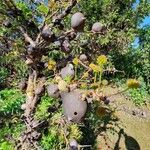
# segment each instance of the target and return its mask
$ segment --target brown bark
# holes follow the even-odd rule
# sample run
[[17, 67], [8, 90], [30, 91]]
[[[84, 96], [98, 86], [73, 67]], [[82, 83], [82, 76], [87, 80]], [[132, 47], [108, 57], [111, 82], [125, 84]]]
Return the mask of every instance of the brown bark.
[[33, 116], [34, 111], [36, 107], [36, 105], [38, 101], [41, 97], [44, 90], [45, 79], [43, 78], [37, 80], [37, 73], [34, 69], [33, 71], [29, 76], [28, 80], [28, 84], [26, 92], [26, 103], [23, 105], [25, 106], [24, 109], [25, 109], [24, 112], [23, 117], [22, 117], [26, 125], [26, 129], [23, 133], [21, 137], [19, 138], [18, 143], [16, 147], [17, 150], [19, 149], [23, 150], [24, 149], [26, 150], [34, 148], [39, 149], [37, 144], [37, 140], [39, 139], [41, 135], [37, 130], [41, 125], [43, 122], [41, 123], [35, 120]]

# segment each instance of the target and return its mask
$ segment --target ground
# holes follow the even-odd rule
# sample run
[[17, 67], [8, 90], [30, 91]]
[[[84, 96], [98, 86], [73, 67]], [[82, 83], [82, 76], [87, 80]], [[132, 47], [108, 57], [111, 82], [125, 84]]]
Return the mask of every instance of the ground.
[[[105, 135], [106, 138], [100, 135], [98, 139], [99, 150], [107, 150], [111, 149], [118, 150], [150, 150], [150, 108], [149, 106], [145, 106], [137, 107], [132, 101], [127, 99], [124, 95], [120, 94], [118, 95], [114, 95], [110, 97], [111, 101], [112, 101], [110, 105], [117, 108], [117, 109], [114, 115], [118, 117], [118, 122], [114, 125], [108, 125], [113, 128], [113, 131], [108, 129]], [[104, 91], [106, 95], [110, 95], [118, 92], [118, 88], [109, 86], [110, 87], [104, 88]]]

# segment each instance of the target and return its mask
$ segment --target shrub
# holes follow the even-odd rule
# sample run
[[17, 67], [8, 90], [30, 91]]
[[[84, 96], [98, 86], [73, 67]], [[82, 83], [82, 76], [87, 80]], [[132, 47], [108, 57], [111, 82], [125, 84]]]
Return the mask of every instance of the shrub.
[[48, 110], [49, 107], [53, 106], [56, 100], [55, 99], [48, 96], [49, 95], [44, 95], [41, 99], [41, 101], [36, 110], [35, 117], [38, 119], [47, 119], [49, 115]]
[[1, 116], [6, 115], [4, 116], [8, 115], [11, 115], [21, 112], [21, 105], [25, 100], [25, 96], [21, 94], [21, 92], [19, 90], [15, 89], [4, 89], [6, 90], [1, 90], [0, 93], [0, 115], [3, 115]]
[[8, 70], [6, 68], [2, 67], [0, 67], [0, 86], [4, 84], [5, 84], [7, 78], [9, 74]]
[[[9, 142], [9, 138], [6, 137], [11, 137], [15, 139], [16, 139], [20, 136], [22, 129], [23, 131], [24, 126], [25, 125], [21, 124], [20, 120], [17, 118], [11, 117], [13, 118], [3, 121], [3, 124], [1, 128], [0, 129], [0, 150], [14, 150], [14, 146], [15, 146], [13, 142], [13, 141], [10, 140]], [[16, 121], [14, 120], [17, 119]]]
[[130, 99], [137, 105], [142, 105], [149, 101], [148, 97], [149, 97], [146, 84], [143, 79], [144, 78], [139, 78], [140, 83], [140, 87], [138, 88], [133, 88], [129, 89], [126, 93], [129, 97], [129, 99]]

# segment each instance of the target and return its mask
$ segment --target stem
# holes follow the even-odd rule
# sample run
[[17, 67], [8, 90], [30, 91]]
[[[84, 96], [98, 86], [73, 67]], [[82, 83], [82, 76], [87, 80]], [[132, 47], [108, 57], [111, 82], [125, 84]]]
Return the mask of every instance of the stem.
[[[78, 81], [78, 83], [84, 78], [84, 74]], [[90, 68], [89, 70], [84, 73], [88, 73], [92, 70]]]
[[95, 71], [94, 82], [95, 83], [96, 83], [97, 73]]
[[77, 66], [75, 66], [75, 81], [77, 78]]
[[115, 93], [107, 96], [107, 97], [111, 97], [115, 95], [121, 94], [129, 90], [129, 88], [127, 88], [123, 90]]
[[102, 71], [100, 71], [99, 78], [99, 89], [101, 85], [102, 75]]
[[100, 72], [99, 77], [99, 89], [101, 87], [102, 77], [103, 69], [103, 65], [101, 63], [100, 67], [100, 71], [99, 74]]
[[34, 80], [33, 78], [34, 86], [34, 91], [36, 88], [37, 76], [37, 70], [35, 70], [33, 71], [34, 75]]
[[81, 148], [91, 147], [91, 145], [79, 145], [80, 149]]

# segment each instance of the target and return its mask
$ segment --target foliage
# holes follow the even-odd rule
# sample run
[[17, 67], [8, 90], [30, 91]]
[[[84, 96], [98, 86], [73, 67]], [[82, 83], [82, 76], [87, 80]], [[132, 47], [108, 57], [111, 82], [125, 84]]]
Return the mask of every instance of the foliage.
[[[141, 29], [138, 27], [145, 16], [149, 15], [150, 11], [150, 4], [148, 1], [140, 0], [135, 8], [133, 7], [136, 2], [135, 0], [126, 0], [122, 1], [114, 0], [80, 0], [75, 8], [70, 13], [69, 6], [67, 10], [63, 11], [68, 5], [68, 1], [49, 1], [45, 0], [41, 1], [35, 1], [7, 0], [1, 3], [0, 13], [0, 22], [2, 25], [0, 28], [0, 46], [2, 50], [0, 52], [0, 84], [4, 83], [8, 77], [11, 82], [21, 78], [26, 78], [28, 72], [29, 76], [28, 87], [30, 94], [27, 93], [27, 101], [25, 105], [25, 110], [29, 109], [27, 116], [29, 127], [34, 130], [32, 124], [35, 120], [47, 122], [48, 126], [44, 127], [40, 130], [42, 136], [39, 142], [43, 150], [56, 149], [65, 149], [68, 145], [68, 141], [74, 137], [78, 142], [82, 141], [94, 144], [96, 139], [102, 128], [106, 129], [106, 125], [115, 123], [116, 119], [112, 114], [115, 112], [109, 107], [102, 105], [107, 97], [102, 95], [100, 86], [108, 84], [106, 80], [102, 81], [102, 77], [107, 69], [107, 65], [114, 66], [116, 69], [124, 72], [124, 77], [128, 79], [128, 90], [127, 93], [136, 105], [140, 105], [144, 103], [148, 94], [146, 90], [149, 85], [149, 53], [149, 27]], [[70, 62], [74, 63], [75, 73], [75, 77], [73, 81], [68, 75], [63, 81], [62, 79], [57, 82], [59, 92], [64, 92], [71, 88], [71, 82], [78, 88], [82, 87], [85, 91], [89, 89], [93, 92], [86, 91], [88, 94], [80, 98], [86, 99], [86, 97], [96, 99], [91, 105], [88, 113], [85, 119], [84, 129], [77, 124], [67, 124], [64, 120], [60, 101], [50, 97], [46, 94], [42, 96], [44, 93], [45, 79], [52, 80], [50, 76], [56, 77], [60, 73], [60, 69]], [[21, 113], [20, 105], [26, 100], [19, 90], [13, 89], [0, 90], [0, 115], [6, 117], [7, 115], [14, 117], [10, 122], [6, 119], [6, 123], [0, 132], [0, 149], [11, 149], [11, 144], [8, 140], [3, 140], [5, 136], [10, 134], [14, 137], [18, 135], [23, 126], [22, 123], [17, 123], [18, 119], [15, 118], [16, 114]], [[83, 33], [78, 32], [70, 26], [70, 14], [78, 11], [81, 11], [86, 17], [86, 25]], [[96, 35], [91, 29], [94, 22], [102, 22], [102, 31]], [[129, 89], [133, 87], [139, 87], [139, 83], [135, 79], [142, 75], [143, 80], [140, 89]], [[87, 56], [87, 62], [82, 62], [78, 57], [84, 52]], [[131, 46], [137, 36], [139, 39], [139, 47], [135, 48]], [[65, 13], [69, 14], [64, 20]], [[29, 139], [25, 134], [25, 141]], [[93, 76], [94, 74], [94, 84], [92, 84]], [[30, 63], [26, 62], [30, 59]], [[43, 77], [41, 82], [40, 77]], [[30, 117], [34, 120], [29, 119]]]
[[[145, 16], [149, 16], [150, 11], [150, 3], [147, 1], [140, 1], [138, 2], [134, 0], [131, 1], [127, 0], [123, 1], [113, 0], [105, 0], [101, 1], [95, 0], [92, 1], [89, 0], [85, 1], [79, 1], [80, 8], [86, 15], [88, 23], [89, 28], [91, 28], [92, 24], [97, 21], [101, 22], [105, 25], [107, 29], [107, 33], [103, 36], [97, 37], [95, 39], [101, 46], [98, 51], [104, 52], [109, 54], [110, 60], [115, 67], [117, 69], [125, 72], [125, 78], [136, 78], [142, 76], [144, 79], [148, 87], [150, 86], [149, 79], [150, 72], [149, 71], [150, 64], [149, 59], [150, 55], [149, 46], [149, 35], [150, 27], [148, 26], [139, 29], [140, 24]], [[135, 38], [139, 38], [139, 47], [137, 48], [133, 47], [132, 44], [134, 42]]]
[[2, 128], [0, 130], [1, 131], [0, 134], [1, 143], [5, 138], [5, 136], [10, 135], [14, 138], [16, 138], [20, 135], [21, 131], [24, 127], [24, 126], [17, 117], [15, 118], [15, 117], [10, 119], [13, 119], [11, 120], [8, 119], [6, 123], [4, 119], [4, 123], [5, 122], [3, 126], [2, 124]]
[[150, 102], [150, 98], [148, 94], [147, 88], [145, 83], [141, 78], [141, 83], [140, 88], [134, 89], [129, 89], [127, 92], [127, 94], [132, 101], [137, 105], [142, 105], [148, 102]]
[[6, 67], [12, 75], [13, 73], [17, 74], [18, 78], [21, 78], [26, 77], [27, 73], [27, 67], [23, 60], [20, 60], [20, 56], [22, 52], [21, 52], [18, 50], [15, 49], [7, 53], [4, 53], [1, 57], [0, 55], [1, 63], [0, 61], [0, 66]]
[[[53, 123], [50, 128], [49, 128], [47, 133], [44, 133], [44, 134], [40, 142], [41, 143], [41, 147], [45, 150], [54, 149], [65, 149], [65, 147], [68, 141], [73, 138], [76, 138], [77, 141], [80, 141], [82, 137], [82, 133], [79, 129], [79, 128], [76, 124], [68, 125], [67, 130], [65, 126], [59, 129], [58, 129], [57, 125], [53, 125]], [[66, 134], [67, 132], [67, 136], [66, 138]]]
[[51, 59], [48, 63], [48, 69], [51, 70], [55, 70], [56, 62], [52, 60]]
[[[136, 79], [127, 79], [127, 80], [126, 82], [126, 78], [121, 78], [123, 79], [117, 78], [116, 78], [112, 81], [119, 87], [121, 87], [121, 89], [125, 89], [120, 93], [123, 93], [129, 100], [133, 101], [134, 104], [139, 106], [144, 105], [150, 102], [150, 98], [146, 83], [142, 77], [139, 77], [139, 78], [135, 80]], [[129, 82], [130, 86], [128, 84]], [[130, 82], [131, 81], [133, 82]]]
[[77, 139], [79, 141], [83, 138], [82, 133], [79, 128], [77, 124], [73, 124], [69, 126], [68, 125], [67, 131], [69, 132], [68, 137], [68, 139]]
[[145, 104], [145, 103], [147, 100], [147, 96], [148, 94], [146, 90], [142, 88], [138, 89], [131, 89], [133, 90], [130, 89], [128, 93], [129, 96], [132, 101], [137, 105], [141, 105]]
[[127, 83], [128, 88], [136, 88], [140, 87], [140, 84], [138, 80], [134, 79], [129, 79], [128, 78]]
[[0, 131], [0, 150], [6, 150], [11, 149], [9, 150], [14, 150], [14, 145], [15, 147], [14, 143], [15, 145], [14, 141], [10, 141], [12, 140], [8, 138], [10, 137], [16, 139], [20, 136], [21, 132], [24, 128], [24, 126], [21, 122], [17, 117], [13, 117], [7, 120], [3, 120], [3, 123], [1, 124], [0, 125], [1, 126]]
[[0, 150], [9, 150], [7, 149], [13, 150], [12, 145], [11, 144], [7, 142], [3, 142], [0, 147]]
[[56, 99], [52, 98], [47, 95], [45, 95], [41, 98], [41, 102], [36, 109], [35, 117], [40, 120], [43, 119], [47, 119], [48, 115], [49, 117], [48, 108], [53, 106], [55, 103]]
[[47, 135], [43, 135], [42, 139], [41, 140], [41, 146], [42, 146], [44, 150], [55, 149], [56, 149], [59, 143], [57, 142], [59, 142], [58, 139], [58, 135], [55, 128], [53, 129], [54, 128], [50, 129], [50, 130]]
[[4, 116], [9, 115], [13, 115], [17, 113], [20, 113], [21, 111], [21, 105], [25, 100], [24, 94], [23, 96], [20, 91], [15, 89], [4, 89], [6, 90], [1, 90], [0, 93], [0, 115]]
[[10, 87], [18, 82], [18, 80], [19, 80], [26, 77], [27, 75], [27, 66], [24, 62], [24, 61], [20, 59], [20, 57], [22, 54], [22, 50], [14, 48], [14, 49], [8, 52], [2, 54], [0, 57], [1, 62], [0, 63], [0, 84], [4, 85], [8, 87]]
[[[143, 49], [139, 49], [130, 48], [128, 52], [123, 54], [121, 54], [117, 52], [111, 52], [110, 59], [112, 63], [113, 63], [116, 68], [116, 69], [121, 70], [125, 72], [125, 75], [123, 76], [121, 75], [122, 77], [131, 78], [137, 78], [141, 76], [142, 76], [147, 84], [147, 88], [149, 84], [149, 67], [150, 65], [149, 60], [149, 56], [148, 52], [147, 52]], [[130, 66], [129, 64], [130, 62]]]
[[142, 20], [146, 15], [149, 15], [150, 5], [148, 1], [140, 1], [134, 9], [133, 10], [133, 5], [137, 2], [134, 0], [131, 1], [127, 0], [122, 1], [114, 0], [105, 0], [101, 1], [97, 0], [93, 0], [93, 1], [88, 0], [86, 1], [81, 1], [79, 2], [81, 9], [86, 15], [88, 22], [89, 27], [91, 28], [92, 24], [97, 21], [101, 22], [102, 23], [106, 26], [108, 30], [107, 34], [104, 35], [106, 36], [102, 36], [98, 39], [101, 45], [103, 46], [100, 48], [106, 51], [115, 50], [122, 52], [128, 49], [128, 43], [132, 42], [137, 31], [137, 26]]
[[149, 92], [150, 94], [150, 77], [149, 79], [150, 73], [150, 49], [149, 51], [150, 47], [150, 26], [146, 26], [139, 30], [139, 48], [141, 52], [141, 68], [143, 68], [139, 71], [141, 71], [141, 75], [144, 79], [147, 85]]
[[8, 70], [6, 68], [2, 67], [0, 69], [0, 86], [4, 84], [6, 81], [9, 74]]
[[[95, 101], [92, 105], [91, 104], [88, 112], [87, 112], [86, 116], [85, 127], [84, 125], [81, 129], [83, 135], [82, 142], [88, 144], [92, 144], [92, 148], [97, 149], [98, 149], [97, 141], [99, 136], [97, 135], [103, 135], [103, 133], [107, 132], [107, 130], [113, 131], [111, 132], [113, 133], [118, 131], [115, 131], [115, 127], [118, 126], [119, 122], [120, 121], [116, 118], [118, 117], [114, 115], [115, 113], [115, 108], [111, 107], [111, 108], [104, 105], [99, 102]], [[110, 128], [108, 127], [111, 126]], [[102, 136], [101, 138], [103, 138]]]
[[[64, 149], [66, 146], [66, 142], [73, 138], [76, 138], [79, 142], [82, 138], [82, 133], [79, 128], [77, 124], [63, 124], [62, 113], [62, 109], [58, 107], [57, 109], [57, 106], [59, 102], [57, 99], [51, 98], [46, 95], [42, 97], [42, 100], [36, 110], [35, 116], [38, 120], [42, 120], [46, 119], [47, 120], [49, 124], [47, 129], [44, 130], [42, 134], [43, 134], [42, 138], [40, 140], [40, 144], [42, 148], [42, 149], [46, 150], [53, 149]], [[58, 110], [57, 111], [57, 112], [54, 111]]]
[[97, 65], [96, 65], [92, 63], [88, 66], [91, 68], [95, 75], [94, 80], [94, 84], [96, 82], [97, 76], [98, 74], [99, 76], [99, 86], [100, 86], [102, 79], [102, 75], [104, 71], [104, 68], [107, 63], [107, 57], [104, 55], [100, 55], [99, 57], [98, 55], [97, 61]]
[[[120, 81], [120, 79], [116, 79], [115, 82], [116, 85], [124, 89], [122, 93], [127, 96], [127, 98], [134, 102], [134, 104], [139, 105], [144, 105], [150, 102], [149, 92], [148, 94], [148, 92], [146, 83], [142, 77], [139, 77], [138, 80], [132, 79], [127, 79], [129, 80], [125, 81], [126, 79], [124, 78], [123, 80], [123, 77]], [[132, 85], [132, 84], [134, 80], [137, 81]], [[128, 84], [129, 82], [131, 85], [129, 87]], [[130, 82], [130, 80], [132, 80], [131, 84]], [[123, 83], [127, 82], [126, 83], [126, 84]]]

